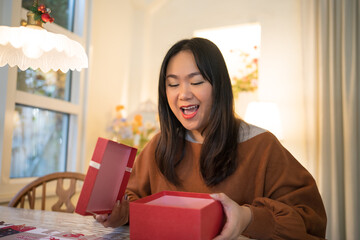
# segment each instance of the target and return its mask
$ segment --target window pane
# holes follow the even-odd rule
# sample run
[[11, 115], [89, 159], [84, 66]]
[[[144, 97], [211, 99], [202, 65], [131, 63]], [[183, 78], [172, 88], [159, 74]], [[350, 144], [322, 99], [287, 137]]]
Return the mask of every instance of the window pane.
[[[73, 31], [74, 20], [74, 16], [75, 0], [40, 0], [38, 5], [44, 4], [46, 7], [51, 9], [51, 13], [49, 14], [55, 19], [54, 23], [61, 26], [70, 31]], [[29, 10], [31, 6], [33, 6], [34, 1], [32, 0], [22, 0], [22, 7]]]
[[68, 137], [68, 133], [69, 115], [47, 110], [19, 105], [16, 105], [15, 111], [12, 150], [11, 170], [10, 177], [12, 178], [31, 177], [39, 176], [58, 171], [66, 171], [66, 157]]
[[40, 70], [33, 70], [29, 68], [28, 70], [22, 71], [18, 68], [17, 89], [18, 90], [39, 95], [46, 96], [67, 101], [70, 101], [70, 96], [71, 76], [70, 71], [66, 74], [60, 71], [56, 71], [56, 72], [52, 70], [46, 73], [45, 73]]

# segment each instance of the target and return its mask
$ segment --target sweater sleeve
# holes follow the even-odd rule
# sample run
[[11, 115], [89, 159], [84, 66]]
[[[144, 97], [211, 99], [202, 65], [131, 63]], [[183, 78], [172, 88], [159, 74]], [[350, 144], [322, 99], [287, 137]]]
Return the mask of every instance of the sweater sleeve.
[[139, 164], [139, 162], [142, 162], [143, 153], [140, 153], [134, 164], [127, 187], [126, 192], [129, 201], [134, 201], [148, 195], [150, 195], [149, 190], [150, 189], [149, 182], [148, 174], [146, 170], [146, 167], [143, 166], [143, 164]]
[[257, 239], [324, 239], [326, 227], [326, 215], [323, 203], [314, 179], [311, 175], [274, 137], [270, 136], [270, 144], [266, 146], [262, 159], [260, 163], [265, 165], [262, 175], [264, 176], [264, 188], [263, 197], [258, 197], [254, 199], [252, 203], [247, 205], [252, 210], [252, 220], [243, 234], [249, 237]]
[[146, 145], [136, 159], [130, 177], [127, 187], [126, 191], [129, 201], [134, 201], [149, 195], [151, 195], [150, 174], [151, 169], [156, 168], [154, 160], [155, 151], [158, 140], [158, 135], [154, 136]]

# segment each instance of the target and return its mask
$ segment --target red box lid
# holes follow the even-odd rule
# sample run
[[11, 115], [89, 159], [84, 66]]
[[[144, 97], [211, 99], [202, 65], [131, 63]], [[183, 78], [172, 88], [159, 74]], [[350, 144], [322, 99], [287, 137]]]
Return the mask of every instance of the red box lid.
[[181, 240], [188, 240], [186, 239], [199, 240], [212, 239], [220, 233], [223, 225], [223, 209], [221, 203], [211, 198], [209, 194], [201, 193], [180, 192], [168, 191], [163, 191], [130, 203], [130, 237], [132, 240], [143, 239], [155, 239], [160, 240], [164, 239]]
[[137, 149], [109, 140], [99, 137], [84, 181], [84, 182], [75, 211], [75, 212], [82, 215], [90, 215], [94, 213], [98, 214], [111, 212], [116, 201], [122, 199], [130, 176], [131, 171], [136, 155]]

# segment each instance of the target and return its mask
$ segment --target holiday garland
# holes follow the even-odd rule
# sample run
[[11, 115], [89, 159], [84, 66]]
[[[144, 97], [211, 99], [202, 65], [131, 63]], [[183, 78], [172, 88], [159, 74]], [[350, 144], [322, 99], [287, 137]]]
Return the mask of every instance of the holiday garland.
[[50, 22], [50, 23], [54, 22], [54, 18], [50, 16], [51, 11], [50, 8], [46, 8], [44, 4], [39, 5], [37, 4], [36, 4], [30, 8], [30, 11], [34, 13], [35, 14], [34, 19], [35, 21], [39, 20], [44, 23]]

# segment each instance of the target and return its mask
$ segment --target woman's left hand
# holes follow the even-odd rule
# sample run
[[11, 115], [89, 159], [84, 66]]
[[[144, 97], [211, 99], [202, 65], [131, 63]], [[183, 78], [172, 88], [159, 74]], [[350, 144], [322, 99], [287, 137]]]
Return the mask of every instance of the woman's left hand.
[[250, 208], [245, 206], [241, 206], [229, 198], [226, 194], [222, 193], [216, 194], [209, 194], [213, 199], [221, 202], [227, 219], [222, 231], [218, 236], [212, 240], [227, 240], [238, 239], [246, 228], [250, 222], [252, 218], [252, 214]]
[[112, 228], [118, 227], [127, 223], [129, 218], [129, 202], [126, 200], [124, 198], [122, 202], [119, 200], [116, 202], [110, 215], [104, 214], [95, 215], [94, 218], [105, 227], [114, 227]]

